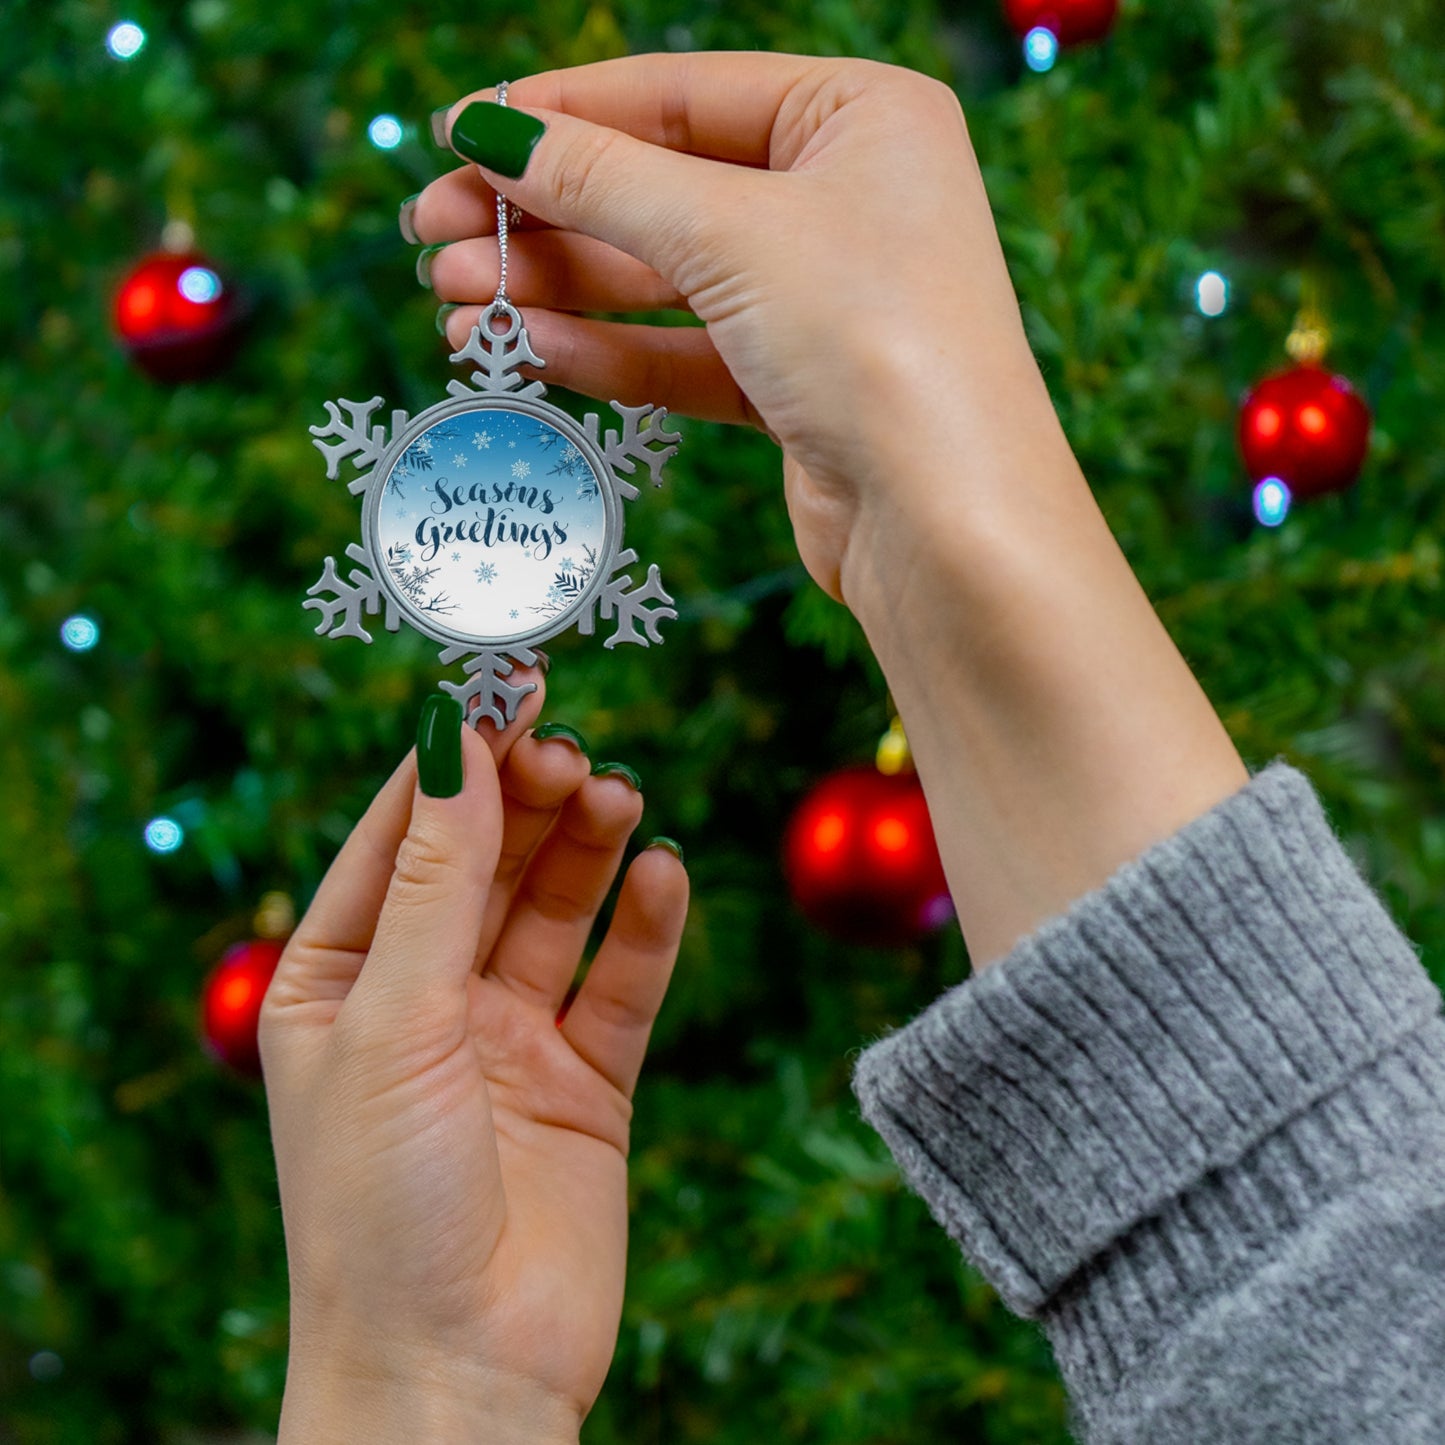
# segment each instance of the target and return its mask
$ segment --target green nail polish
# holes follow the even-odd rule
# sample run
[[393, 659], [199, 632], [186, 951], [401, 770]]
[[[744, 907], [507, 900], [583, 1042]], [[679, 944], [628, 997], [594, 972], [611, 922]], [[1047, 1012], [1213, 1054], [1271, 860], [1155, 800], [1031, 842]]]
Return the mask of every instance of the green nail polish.
[[400, 231], [405, 241], [412, 246], [420, 244], [414, 225], [414, 215], [415, 205], [421, 193], [417, 193], [404, 199], [399, 208], [398, 223]]
[[447, 319], [452, 312], [460, 308], [460, 303], [445, 303], [437, 309], [435, 320], [435, 327], [438, 334], [445, 339], [447, 335], [446, 324]]
[[540, 741], [559, 737], [573, 743], [584, 757], [590, 757], [590, 750], [584, 737], [575, 729], [563, 723], [549, 723], [534, 729], [533, 737]]
[[477, 101], [466, 107], [452, 124], [450, 144], [455, 152], [504, 176], [515, 179], [523, 175], [535, 146], [545, 132], [545, 123], [512, 107], [490, 102]]
[[430, 272], [433, 257], [449, 243], [438, 243], [424, 248], [418, 255], [416, 266], [416, 274], [418, 282], [423, 286], [431, 290], [432, 284]]
[[594, 765], [591, 770], [593, 776], [601, 777], [616, 776], [621, 778], [625, 781], [636, 791], [641, 791], [641, 782], [640, 777], [634, 769], [624, 763], [616, 762], [601, 762]]
[[429, 119], [429, 126], [433, 142], [437, 146], [445, 149], [448, 145], [446, 122], [451, 106], [441, 106], [432, 112]]
[[685, 863], [683, 847], [675, 840], [665, 836], [659, 835], [648, 841], [644, 848], [644, 852], [654, 848], [662, 848], [673, 853], [678, 860]]
[[418, 725], [417, 742], [418, 779], [423, 793], [430, 797], [443, 798], [455, 796], [463, 787], [461, 743], [462, 708], [455, 698], [442, 694], [432, 694], [424, 703]]

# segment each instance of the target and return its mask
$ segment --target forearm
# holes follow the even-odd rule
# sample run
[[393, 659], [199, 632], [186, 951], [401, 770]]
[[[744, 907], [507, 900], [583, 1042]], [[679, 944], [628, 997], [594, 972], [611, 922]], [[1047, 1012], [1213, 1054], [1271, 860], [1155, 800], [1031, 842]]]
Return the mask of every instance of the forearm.
[[930, 807], [960, 923], [976, 969], [998, 960], [1021, 938], [1108, 879], [1116, 869], [1247, 783], [1247, 771], [1204, 693], [1155, 613], [1092, 497], [1031, 362], [1015, 362], [1016, 380], [991, 390], [1010, 399], [993, 414], [964, 396], [947, 415], [909, 425], [903, 408], [889, 408], [898, 455], [890, 462], [881, 439], [879, 469], [910, 480], [863, 510], [845, 561], [842, 587], [882, 666], [907, 731]]

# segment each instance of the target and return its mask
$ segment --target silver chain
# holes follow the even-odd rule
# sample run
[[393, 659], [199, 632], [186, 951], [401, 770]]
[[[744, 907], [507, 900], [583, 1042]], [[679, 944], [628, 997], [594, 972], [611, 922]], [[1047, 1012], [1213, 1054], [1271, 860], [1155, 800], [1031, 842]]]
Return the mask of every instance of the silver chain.
[[[498, 290], [490, 308], [490, 315], [497, 315], [510, 304], [507, 292], [509, 225], [509, 205], [506, 197], [498, 191], [497, 198], [497, 232], [499, 245], [500, 269]], [[504, 81], [497, 86], [497, 104], [507, 106], [508, 82]], [[520, 212], [516, 211], [516, 218], [520, 221]]]

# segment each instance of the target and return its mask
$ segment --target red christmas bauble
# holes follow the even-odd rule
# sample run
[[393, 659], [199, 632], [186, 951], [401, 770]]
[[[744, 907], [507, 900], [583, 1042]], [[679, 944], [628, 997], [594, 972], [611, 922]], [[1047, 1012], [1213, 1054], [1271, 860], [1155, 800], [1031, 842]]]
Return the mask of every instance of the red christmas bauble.
[[1004, 0], [1005, 15], [1009, 24], [1022, 39], [1040, 26], [1053, 33], [1061, 47], [1100, 40], [1110, 32], [1117, 16], [1118, 0]]
[[259, 1077], [261, 1070], [258, 1036], [259, 1014], [264, 997], [285, 946], [277, 940], [254, 940], [234, 945], [223, 956], [204, 984], [202, 1002], [202, 1034], [209, 1052], [239, 1072]]
[[210, 263], [197, 253], [162, 252], [146, 257], [124, 279], [115, 296], [114, 319], [117, 334], [129, 355], [154, 378], [168, 382], [202, 379], [220, 370], [232, 357], [240, 313], [234, 294]]
[[915, 773], [886, 776], [870, 766], [857, 766], [834, 773], [816, 785], [799, 806], [789, 824], [784, 843], [784, 868], [793, 899], [804, 915], [822, 930], [851, 942], [893, 946], [911, 942], [942, 926], [955, 915], [922, 790]]
[[1348, 381], [1315, 363], [1304, 363], [1265, 378], [1246, 395], [1239, 416], [1238, 438], [1245, 465], [1255, 483], [1274, 476], [1285, 482], [1296, 497], [1308, 497], [1347, 490], [1358, 478], [1367, 450], [1371, 426], [1370, 410]]

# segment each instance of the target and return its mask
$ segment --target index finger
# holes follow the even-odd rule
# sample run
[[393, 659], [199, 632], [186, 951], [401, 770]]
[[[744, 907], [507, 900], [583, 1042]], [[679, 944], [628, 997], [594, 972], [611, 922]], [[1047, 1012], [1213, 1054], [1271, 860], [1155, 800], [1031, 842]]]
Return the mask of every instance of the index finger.
[[[852, 62], [763, 52], [695, 52], [630, 56], [523, 77], [509, 84], [508, 103], [562, 112], [675, 151], [744, 165], [775, 166], [774, 131], [780, 121], [797, 120], [825, 83]], [[495, 87], [474, 92], [450, 108], [448, 123], [468, 104], [477, 99], [495, 99]]]

